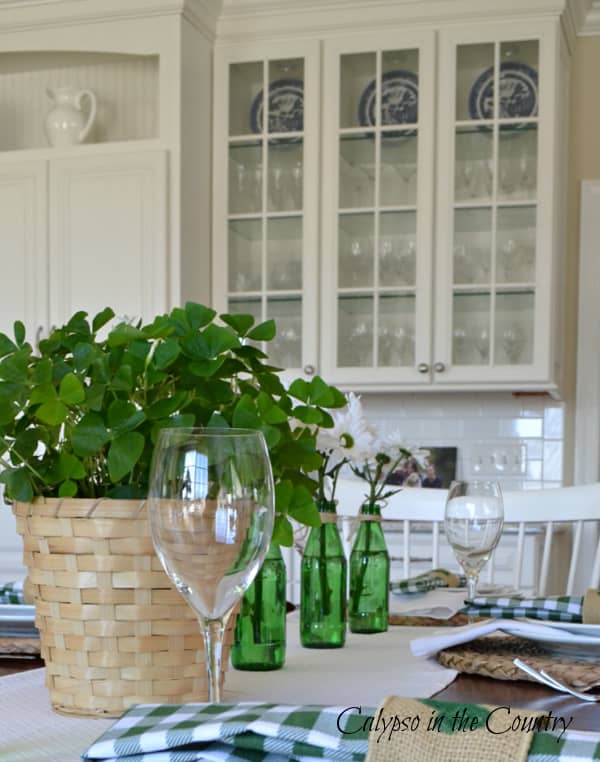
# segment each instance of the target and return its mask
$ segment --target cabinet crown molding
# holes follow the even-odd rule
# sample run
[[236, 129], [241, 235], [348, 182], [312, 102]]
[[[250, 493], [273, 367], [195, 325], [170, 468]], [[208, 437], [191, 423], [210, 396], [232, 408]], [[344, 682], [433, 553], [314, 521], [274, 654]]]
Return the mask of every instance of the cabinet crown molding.
[[188, 20], [208, 37], [214, 38], [217, 21], [222, 9], [222, 0], [0, 0], [0, 31], [16, 31], [73, 24], [85, 22], [89, 23], [128, 19], [146, 19], [150, 17], [180, 15]]
[[364, 31], [366, 27], [376, 29], [382, 24], [404, 24], [445, 25], [455, 23], [497, 21], [517, 22], [534, 18], [561, 19], [566, 37], [571, 42], [579, 32], [593, 0], [370, 0], [366, 20], [364, 0], [223, 0], [217, 27], [217, 42], [228, 43], [284, 36], [293, 27], [298, 35], [313, 36], [329, 31], [340, 32]]
[[583, 21], [583, 23], [578, 32], [579, 36], [587, 36], [600, 35], [600, 0], [591, 0], [591, 4]]

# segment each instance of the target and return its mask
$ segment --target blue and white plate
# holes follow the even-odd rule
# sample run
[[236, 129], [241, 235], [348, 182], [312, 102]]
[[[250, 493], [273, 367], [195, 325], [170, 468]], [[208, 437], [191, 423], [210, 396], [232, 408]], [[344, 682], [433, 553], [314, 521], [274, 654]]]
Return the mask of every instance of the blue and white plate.
[[[286, 78], [272, 81], [269, 85], [269, 120], [268, 129], [269, 133], [295, 132], [303, 130], [304, 90], [304, 81], [297, 79]], [[261, 90], [252, 102], [250, 113], [250, 126], [253, 133], [263, 132], [263, 91]]]
[[[414, 124], [418, 119], [418, 78], [416, 74], [410, 71], [400, 70], [385, 72], [382, 77], [381, 100], [381, 115], [382, 125], [391, 125]], [[364, 126], [376, 126], [375, 106], [376, 98], [376, 81], [372, 80], [364, 90], [359, 101], [358, 113], [359, 125]]]
[[[535, 117], [538, 113], [538, 75], [536, 70], [526, 64], [517, 62], [503, 62], [500, 66], [500, 92], [499, 115], [500, 119], [512, 119], [522, 117]], [[489, 67], [481, 73], [474, 83], [469, 94], [468, 104], [469, 114], [473, 120], [492, 119], [494, 115], [493, 103], [494, 93], [494, 67]], [[516, 126], [527, 126], [524, 124]]]

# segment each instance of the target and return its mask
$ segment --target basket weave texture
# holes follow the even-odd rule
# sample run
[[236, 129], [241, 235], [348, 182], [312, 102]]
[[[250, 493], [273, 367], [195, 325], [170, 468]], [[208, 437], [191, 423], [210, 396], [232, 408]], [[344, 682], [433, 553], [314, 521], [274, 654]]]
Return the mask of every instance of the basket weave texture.
[[[134, 703], [207, 701], [208, 695], [203, 638], [195, 614], [171, 583], [154, 551], [145, 504], [137, 500], [39, 499], [31, 503], [15, 503], [13, 509], [24, 546], [24, 559], [36, 608], [36, 625], [40, 632], [41, 653], [46, 665], [46, 682], [53, 708], [61, 713], [90, 716], [117, 716]], [[232, 617], [225, 636], [222, 665], [225, 670], [233, 633]]]

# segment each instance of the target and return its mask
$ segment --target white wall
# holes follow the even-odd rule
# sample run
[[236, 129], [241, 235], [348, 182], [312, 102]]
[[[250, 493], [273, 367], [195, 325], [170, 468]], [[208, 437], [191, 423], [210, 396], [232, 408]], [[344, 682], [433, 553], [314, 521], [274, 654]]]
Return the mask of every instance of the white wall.
[[419, 446], [454, 446], [458, 447], [457, 478], [492, 477], [499, 480], [506, 489], [528, 489], [559, 486], [563, 483], [564, 417], [564, 404], [543, 395], [514, 396], [502, 393], [489, 393], [483, 394], [463, 393], [427, 394], [402, 395], [362, 395], [362, 401], [369, 419], [382, 422], [388, 429], [398, 429], [406, 441]]

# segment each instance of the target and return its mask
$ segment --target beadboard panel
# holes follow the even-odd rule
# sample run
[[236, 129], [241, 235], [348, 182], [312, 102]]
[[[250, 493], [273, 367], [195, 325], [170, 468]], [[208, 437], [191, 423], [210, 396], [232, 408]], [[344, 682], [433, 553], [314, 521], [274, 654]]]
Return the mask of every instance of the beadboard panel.
[[[5, 54], [0, 57], [0, 152], [48, 146], [44, 130], [44, 120], [54, 104], [46, 92], [47, 88], [69, 85], [79, 89], [90, 89], [96, 96], [98, 109], [95, 122], [85, 142], [96, 143], [114, 141], [158, 138], [158, 58], [154, 56], [142, 57], [68, 53], [62, 54]], [[89, 107], [84, 100], [84, 112]]]

